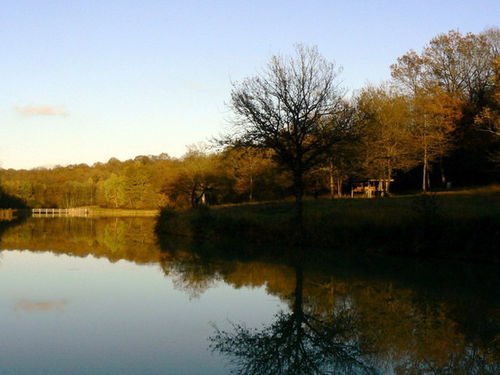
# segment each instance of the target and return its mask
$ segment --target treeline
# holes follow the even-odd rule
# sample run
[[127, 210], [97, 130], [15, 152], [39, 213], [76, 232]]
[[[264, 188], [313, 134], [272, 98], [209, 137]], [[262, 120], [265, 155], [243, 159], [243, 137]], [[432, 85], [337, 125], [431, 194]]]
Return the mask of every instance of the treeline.
[[[333, 116], [339, 124], [331, 124], [342, 132], [329, 153], [304, 175], [305, 193], [315, 196], [322, 194], [339, 195], [346, 192], [352, 182], [374, 179], [395, 180], [391, 189], [427, 190], [452, 186], [477, 185], [498, 182], [500, 165], [500, 122], [499, 118], [500, 96], [500, 29], [492, 28], [478, 34], [460, 34], [457, 30], [439, 35], [430, 41], [420, 53], [410, 51], [399, 58], [391, 67], [392, 79], [380, 85], [364, 87], [349, 100], [344, 99]], [[276, 156], [268, 149], [234, 145], [217, 150], [192, 146], [182, 158], [172, 158], [165, 154], [154, 156], [139, 156], [132, 160], [122, 161], [113, 158], [106, 163], [97, 163], [91, 166], [83, 164], [48, 169], [18, 170], [0, 170], [0, 184], [6, 196], [17, 198], [29, 206], [60, 207], [93, 206], [120, 208], [154, 208], [168, 205], [180, 207], [283, 198], [292, 195], [293, 178]]]
[[24, 200], [17, 196], [14, 196], [5, 192], [0, 185], [0, 209], [5, 208], [15, 208], [17, 209], [22, 208], [26, 208], [26, 204], [25, 204]]
[[112, 208], [156, 208], [166, 206], [187, 207], [206, 203], [215, 204], [229, 202], [238, 202], [256, 199], [260, 200], [281, 198], [287, 195], [287, 180], [285, 176], [281, 176], [273, 162], [265, 152], [249, 150], [226, 150], [221, 153], [211, 153], [199, 147], [192, 147], [182, 158], [172, 158], [165, 154], [154, 156], [139, 156], [131, 160], [123, 161], [113, 158], [106, 163], [96, 163], [91, 166], [81, 164], [49, 169], [41, 168], [29, 170], [1, 170], [1, 185], [5, 192], [32, 207], [65, 207], [98, 206]]

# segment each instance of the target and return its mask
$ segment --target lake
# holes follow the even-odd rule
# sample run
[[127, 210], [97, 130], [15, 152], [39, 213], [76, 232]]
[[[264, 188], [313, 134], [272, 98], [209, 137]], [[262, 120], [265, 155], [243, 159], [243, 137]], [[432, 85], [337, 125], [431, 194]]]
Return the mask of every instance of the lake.
[[18, 222], [0, 222], [0, 375], [71, 374], [228, 374], [231, 370], [247, 374], [322, 374], [332, 373], [359, 374], [494, 374], [499, 372], [499, 324], [498, 267], [436, 261], [425, 261], [339, 254], [336, 264], [316, 263], [305, 248], [300, 257], [274, 259], [261, 249], [253, 256], [237, 257], [239, 243], [233, 243], [231, 251], [181, 238], [156, 243], [153, 218], [32, 218]]

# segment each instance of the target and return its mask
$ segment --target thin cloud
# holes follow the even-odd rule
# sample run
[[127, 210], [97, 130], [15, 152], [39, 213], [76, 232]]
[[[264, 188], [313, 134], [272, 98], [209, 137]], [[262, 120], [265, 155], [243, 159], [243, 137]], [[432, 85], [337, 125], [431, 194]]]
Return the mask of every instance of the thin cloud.
[[68, 116], [69, 112], [63, 107], [49, 106], [24, 106], [22, 107], [17, 107], [15, 108], [18, 114], [25, 116]]
[[52, 311], [54, 310], [59, 311], [64, 311], [65, 308], [68, 302], [66, 300], [54, 301], [38, 301], [22, 300], [15, 305], [14, 308], [15, 311], [35, 312], [39, 312]]

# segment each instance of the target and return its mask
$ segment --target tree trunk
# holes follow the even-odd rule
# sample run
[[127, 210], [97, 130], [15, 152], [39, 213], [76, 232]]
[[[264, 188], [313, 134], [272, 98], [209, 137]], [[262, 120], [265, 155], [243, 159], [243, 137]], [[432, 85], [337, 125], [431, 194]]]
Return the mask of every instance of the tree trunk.
[[427, 146], [424, 140], [424, 154], [423, 167], [422, 186], [422, 191], [425, 192], [427, 191]]
[[254, 176], [250, 175], [249, 188], [249, 202], [252, 202], [253, 200], [253, 177]]
[[303, 170], [298, 170], [294, 172], [294, 183], [295, 205], [295, 218], [300, 227], [302, 226], [303, 218], [303, 197], [304, 193], [303, 176]]
[[440, 164], [439, 162], [440, 167], [441, 181], [442, 186], [445, 187], [446, 187], [446, 178], [444, 168], [443, 158], [441, 155], [440, 160]]
[[390, 187], [392, 175], [392, 170], [390, 169], [388, 170], [387, 181], [385, 183], [385, 194], [389, 195], [390, 193]]
[[196, 186], [193, 186], [191, 190], [191, 207], [194, 208], [195, 208], [197, 204], [196, 199]]
[[303, 285], [303, 272], [301, 266], [295, 266], [295, 287], [294, 296], [293, 311], [299, 321], [303, 319]]
[[332, 159], [330, 159], [329, 166], [329, 176], [330, 194], [330, 198], [333, 199], [334, 197], [334, 178], [333, 174], [334, 168]]

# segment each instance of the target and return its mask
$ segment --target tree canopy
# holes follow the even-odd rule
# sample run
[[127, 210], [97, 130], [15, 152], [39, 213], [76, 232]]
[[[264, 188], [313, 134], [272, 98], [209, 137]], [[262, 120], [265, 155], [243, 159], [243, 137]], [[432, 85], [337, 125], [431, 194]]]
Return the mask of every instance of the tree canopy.
[[235, 83], [231, 95], [231, 106], [236, 116], [234, 131], [228, 138], [229, 143], [270, 149], [274, 151], [278, 163], [290, 171], [293, 177], [293, 187], [298, 209], [298, 215], [301, 216], [301, 203], [304, 192], [304, 174], [320, 163], [329, 152], [335, 143], [341, 140], [343, 124], [333, 120], [343, 108], [342, 92], [337, 81], [339, 70], [334, 63], [328, 61], [318, 52], [317, 48], [296, 45], [294, 57], [273, 56], [264, 70], [240, 83]]
[[272, 56], [262, 71], [232, 85], [230, 106], [234, 114], [232, 127], [221, 139], [225, 147], [220, 152], [192, 148], [183, 156], [175, 159], [166, 154], [141, 156], [123, 162], [115, 158], [90, 166], [83, 164], [26, 170], [0, 169], [0, 195], [3, 206], [62, 207], [95, 206], [118, 208], [157, 208], [167, 205], [180, 207], [286, 198], [294, 194], [297, 204], [297, 215], [301, 215], [303, 195], [342, 195], [357, 182], [373, 179], [395, 180], [390, 187], [394, 191], [413, 190], [421, 186], [423, 191], [438, 187], [480, 185], [500, 181], [500, 88], [500, 30], [494, 27], [477, 34], [462, 34], [455, 30], [435, 36], [421, 51], [411, 50], [399, 57], [391, 67], [392, 80], [377, 86], [368, 84], [347, 101], [339, 84], [340, 68], [321, 55], [316, 47], [297, 45], [292, 56]]

